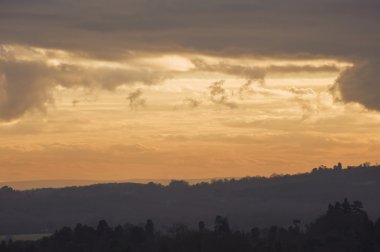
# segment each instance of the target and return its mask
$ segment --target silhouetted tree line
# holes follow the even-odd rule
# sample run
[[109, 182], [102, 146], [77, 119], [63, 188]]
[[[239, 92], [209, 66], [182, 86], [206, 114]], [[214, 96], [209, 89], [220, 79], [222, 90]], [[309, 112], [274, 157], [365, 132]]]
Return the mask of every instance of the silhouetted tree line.
[[[314, 173], [322, 172], [341, 171], [343, 170], [343, 166], [341, 162], [339, 162], [331, 168], [328, 167], [324, 165], [321, 165], [317, 168], [313, 168], [311, 172]], [[348, 166], [347, 165], [346, 170], [358, 169], [363, 168], [380, 168], [380, 165], [376, 163], [376, 164], [373, 165], [369, 162], [365, 162], [361, 164], [356, 166]]]
[[272, 225], [286, 226], [295, 216], [307, 224], [313, 220], [322, 212], [328, 203], [346, 197], [360, 200], [365, 203], [368, 215], [372, 218], [380, 216], [380, 166], [371, 166], [367, 163], [351, 168], [338, 163], [335, 167], [320, 167], [309, 173], [290, 175], [278, 175], [271, 178], [263, 177], [249, 177], [238, 179], [228, 179], [190, 184], [184, 181], [173, 181], [167, 186], [154, 183], [143, 184], [131, 183], [116, 183], [54, 189], [16, 190], [6, 186], [0, 189], [0, 235], [5, 236], [18, 234], [51, 233], [63, 226], [73, 226], [79, 222], [86, 225], [95, 226], [100, 219], [106, 219], [111, 223], [143, 222], [149, 218], [154, 218], [156, 225], [167, 226], [180, 221], [194, 229], [199, 219], [212, 224], [216, 212], [223, 216], [228, 216], [235, 226], [247, 230], [253, 225], [264, 227]]
[[371, 221], [364, 210], [361, 202], [357, 201], [350, 203], [346, 198], [342, 203], [338, 202], [328, 206], [327, 212], [308, 225], [302, 226], [300, 220], [294, 220], [292, 225], [287, 228], [276, 226], [272, 226], [268, 228], [261, 228], [254, 227], [249, 231], [236, 231], [231, 229], [228, 219], [222, 216], [216, 216], [213, 227], [207, 227], [204, 222], [200, 221], [197, 230], [193, 230], [182, 224], [174, 225], [164, 232], [155, 229], [153, 221], [148, 219], [145, 225], [133, 225], [129, 224], [122, 226], [110, 227], [105, 220], [100, 221], [96, 228], [78, 223], [75, 228], [65, 227], [57, 231], [49, 237], [36, 241], [2, 241], [0, 245], [0, 252], [85, 252], [89, 251], [132, 252], [136, 251], [143, 252], [216, 252], [233, 251], [242, 252], [249, 251], [264, 252], [287, 251], [291, 252], [304, 251], [326, 252], [330, 251], [339, 252], [343, 251], [354, 252], [373, 252], [380, 251], [380, 218], [375, 222]]

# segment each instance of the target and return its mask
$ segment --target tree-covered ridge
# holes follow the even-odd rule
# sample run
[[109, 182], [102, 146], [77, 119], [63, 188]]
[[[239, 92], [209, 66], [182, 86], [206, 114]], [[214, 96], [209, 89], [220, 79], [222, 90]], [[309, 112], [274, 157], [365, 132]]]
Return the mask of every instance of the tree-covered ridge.
[[174, 181], [167, 186], [153, 183], [145, 184], [124, 183], [116, 184], [104, 184], [56, 189], [44, 189], [21, 191], [4, 188], [0, 193], [0, 235], [9, 235], [33, 233], [51, 233], [63, 226], [72, 226], [79, 222], [83, 224], [94, 226], [100, 219], [106, 219], [111, 223], [140, 223], [149, 218], [154, 219], [157, 227], [163, 227], [174, 223], [181, 222], [193, 228], [200, 219], [209, 225], [213, 222], [216, 215], [226, 216], [237, 228], [248, 229], [252, 226], [265, 227], [273, 224], [281, 226], [287, 225], [294, 219], [299, 219], [304, 223], [310, 222], [320, 214], [330, 202], [344, 198], [359, 199], [365, 204], [368, 215], [372, 218], [380, 216], [380, 166], [364, 166], [346, 169], [320, 167], [309, 173], [292, 175], [278, 175], [271, 178], [257, 177], [250, 177], [239, 179], [217, 180], [210, 183], [201, 183], [190, 185], [183, 181]]
[[198, 222], [198, 229], [193, 229], [183, 224], [175, 224], [165, 230], [156, 229], [152, 220], [147, 220], [145, 225], [135, 225], [129, 224], [110, 227], [105, 220], [100, 221], [96, 227], [78, 224], [73, 228], [65, 227], [57, 231], [52, 235], [37, 241], [3, 241], [0, 246], [0, 252], [95, 252], [99, 251], [123, 252], [132, 251], [147, 252], [215, 252], [234, 251], [243, 252], [247, 251], [266, 252], [288, 251], [293, 252], [306, 252], [311, 251], [320, 252], [339, 251], [360, 252], [375, 252], [380, 251], [380, 219], [374, 222], [368, 218], [367, 214], [363, 209], [362, 203], [358, 201], [351, 203], [346, 199], [342, 202], [338, 202], [329, 206], [326, 212], [311, 223], [304, 225], [298, 220], [294, 220], [292, 225], [286, 228], [277, 226], [266, 228], [253, 227], [248, 231], [233, 230], [226, 217], [216, 216], [213, 226], [207, 227], [203, 221]]

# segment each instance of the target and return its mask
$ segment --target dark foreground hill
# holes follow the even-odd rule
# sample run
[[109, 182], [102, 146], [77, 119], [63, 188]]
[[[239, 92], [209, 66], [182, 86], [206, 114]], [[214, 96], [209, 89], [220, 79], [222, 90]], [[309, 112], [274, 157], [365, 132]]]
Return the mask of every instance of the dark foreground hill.
[[213, 227], [206, 227], [205, 223], [200, 221], [197, 228], [190, 228], [185, 225], [173, 225], [165, 231], [156, 229], [153, 220], [147, 220], [145, 225], [136, 225], [130, 224], [111, 226], [105, 221], [101, 220], [96, 227], [78, 224], [73, 228], [65, 227], [55, 232], [49, 237], [45, 237], [36, 241], [20, 241], [4, 240], [0, 242], [0, 252], [94, 252], [180, 252], [229, 252], [233, 251], [244, 252], [349, 252], [380, 252], [380, 219], [373, 221], [368, 218], [361, 202], [355, 201], [351, 204], [346, 198], [342, 203], [338, 202], [329, 205], [327, 211], [312, 222], [302, 226], [297, 219], [288, 227], [271, 226], [266, 228], [253, 227], [246, 231], [231, 229], [228, 218], [221, 216], [216, 216]]
[[124, 183], [120, 184], [106, 184], [78, 187], [71, 187], [59, 189], [44, 189], [21, 191], [15, 191], [10, 188], [3, 188], [0, 192], [0, 234], [51, 232], [66, 225], [72, 225], [79, 223], [94, 225], [99, 219], [106, 219], [110, 224], [127, 223], [143, 223], [147, 219], [153, 219], [158, 227], [180, 222], [190, 225], [197, 225], [199, 220], [203, 220], [207, 225], [211, 225], [216, 215], [227, 216], [236, 227], [246, 229], [255, 226], [264, 226], [273, 225], [288, 226], [295, 218], [307, 223], [316, 218], [326, 207], [331, 202], [346, 198], [352, 201], [359, 200], [364, 204], [370, 218], [380, 216], [380, 166], [374, 166], [346, 169], [317, 169], [310, 173], [295, 175], [288, 175], [269, 178], [256, 177], [237, 180], [221, 180], [210, 183], [202, 183], [190, 186], [182, 181], [174, 181], [168, 187], [153, 183], [145, 184]]

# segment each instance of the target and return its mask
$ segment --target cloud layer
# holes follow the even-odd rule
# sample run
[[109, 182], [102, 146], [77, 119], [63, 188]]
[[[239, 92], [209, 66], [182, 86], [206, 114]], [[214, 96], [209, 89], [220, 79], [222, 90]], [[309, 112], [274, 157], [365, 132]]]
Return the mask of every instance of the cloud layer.
[[285, 1], [211, 0], [202, 1], [170, 0], [145, 0], [141, 1], [131, 0], [124, 1], [116, 0], [85, 0], [80, 2], [63, 0], [50, 1], [46, 0], [30, 1], [1, 0], [0, 5], [0, 35], [2, 43], [14, 43], [81, 51], [95, 55], [112, 56], [119, 57], [126, 54], [131, 50], [151, 51], [158, 50], [172, 51], [177, 49], [221, 53], [238, 53], [264, 55], [282, 55], [295, 56], [303, 54], [347, 57], [355, 55], [371, 55], [378, 50], [379, 30], [378, 14], [380, 3], [375, 0], [323, 0], [319, 1], [289, 0]]
[[[48, 103], [53, 104], [54, 100], [52, 96], [52, 91], [58, 86], [69, 88], [75, 87], [100, 88], [108, 90], [113, 90], [117, 87], [123, 85], [129, 85], [139, 83], [150, 85], [161, 81], [166, 78], [168, 73], [143, 68], [139, 69], [90, 65], [83, 65], [75, 63], [67, 63], [51, 64], [47, 61], [37, 60], [21, 60], [16, 58], [16, 56], [9, 52], [7, 54], [3, 52], [0, 61], [0, 121], [10, 121], [18, 118], [30, 111], [45, 111]], [[78, 101], [73, 101], [73, 105], [77, 105]]]
[[[353, 63], [355, 67], [344, 72], [337, 82], [336, 88], [345, 102], [358, 102], [368, 108], [380, 110], [379, 85], [377, 71], [380, 58], [380, 23], [380, 2], [376, 0], [322, 0], [318, 1], [306, 0], [269, 1], [249, 0], [125, 0], [85, 0], [80, 2], [71, 0], [46, 0], [28, 1], [0, 0], [0, 44], [13, 44], [63, 50], [89, 58], [127, 61], [134, 58], [136, 54], [155, 55], [169, 53], [188, 53], [210, 55], [221, 57], [243, 57], [283, 58], [296, 60], [310, 58], [320, 59], [326, 58], [339, 59]], [[113, 89], [121, 84], [138, 82], [153, 83], [160, 79], [157, 74], [144, 70], [137, 71], [104, 70], [80, 68], [67, 65], [60, 69], [11, 61], [4, 51], [0, 49], [0, 71], [1, 77], [0, 106], [0, 117], [3, 121], [19, 117], [29, 109], [43, 110], [46, 103], [52, 101], [48, 91], [55, 82], [61, 85], [99, 85], [105, 88]], [[208, 71], [215, 71], [242, 76], [248, 79], [264, 79], [266, 72], [259, 68], [224, 64], [208, 65], [198, 61], [195, 67]], [[292, 66], [280, 68], [273, 66], [266, 71], [292, 71]], [[334, 66], [324, 66], [325, 71], [333, 71]], [[309, 71], [314, 71], [313, 67], [306, 68]]]
[[380, 111], [380, 59], [376, 59], [374, 60], [370, 60], [363, 63], [358, 63], [353, 67], [343, 72], [336, 82], [335, 87], [340, 93], [342, 100], [348, 102], [357, 102], [363, 105], [369, 109]]

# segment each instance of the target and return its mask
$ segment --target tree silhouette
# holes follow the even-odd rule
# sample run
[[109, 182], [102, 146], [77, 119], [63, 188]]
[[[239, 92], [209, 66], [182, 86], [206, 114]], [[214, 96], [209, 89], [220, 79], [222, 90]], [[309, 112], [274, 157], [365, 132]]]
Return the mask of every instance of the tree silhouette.
[[198, 226], [199, 233], [200, 231], [201, 233], [205, 231], [206, 230], [205, 223], [203, 221], [199, 221]]
[[101, 235], [106, 233], [110, 228], [108, 224], [105, 220], [100, 220], [102, 221], [99, 221], [96, 231], [97, 231], [97, 233]]
[[148, 219], [145, 225], [145, 231], [146, 235], [150, 238], [153, 238], [154, 236], [154, 225], [152, 220], [150, 219]]
[[153, 221], [148, 219], [144, 225], [135, 225], [129, 224], [110, 227], [104, 219], [99, 222], [96, 228], [82, 224], [77, 224], [74, 229], [63, 227], [52, 235], [37, 241], [0, 241], [0, 252], [102, 252], [106, 251], [115, 252], [179, 252], [229, 252], [233, 251], [244, 252], [356, 252], [380, 252], [380, 218], [374, 224], [368, 217], [361, 202], [357, 201], [351, 203], [347, 198], [342, 201], [329, 205], [327, 211], [305, 228], [301, 228], [301, 221], [296, 218], [288, 228], [276, 226], [261, 229], [257, 227], [251, 228], [249, 232], [235, 230], [231, 230], [228, 219], [221, 216], [216, 216], [214, 224], [214, 231], [207, 230], [203, 221], [198, 222], [198, 230], [194, 230], [183, 224], [176, 224], [166, 231], [162, 230], [155, 230]]
[[230, 228], [228, 220], [226, 217], [218, 216], [216, 216], [214, 224], [214, 229], [216, 233], [221, 234], [229, 233], [230, 232]]
[[310, 225], [309, 235], [310, 235], [318, 239], [319, 243], [326, 247], [333, 249], [342, 248], [347, 249], [344, 251], [369, 251], [373, 244], [371, 241], [372, 223], [369, 219], [365, 211], [362, 210], [362, 203], [357, 201], [352, 204], [351, 205], [347, 199], [344, 199], [343, 203], [337, 202], [334, 207], [329, 206], [326, 214], [319, 217], [315, 222]]

